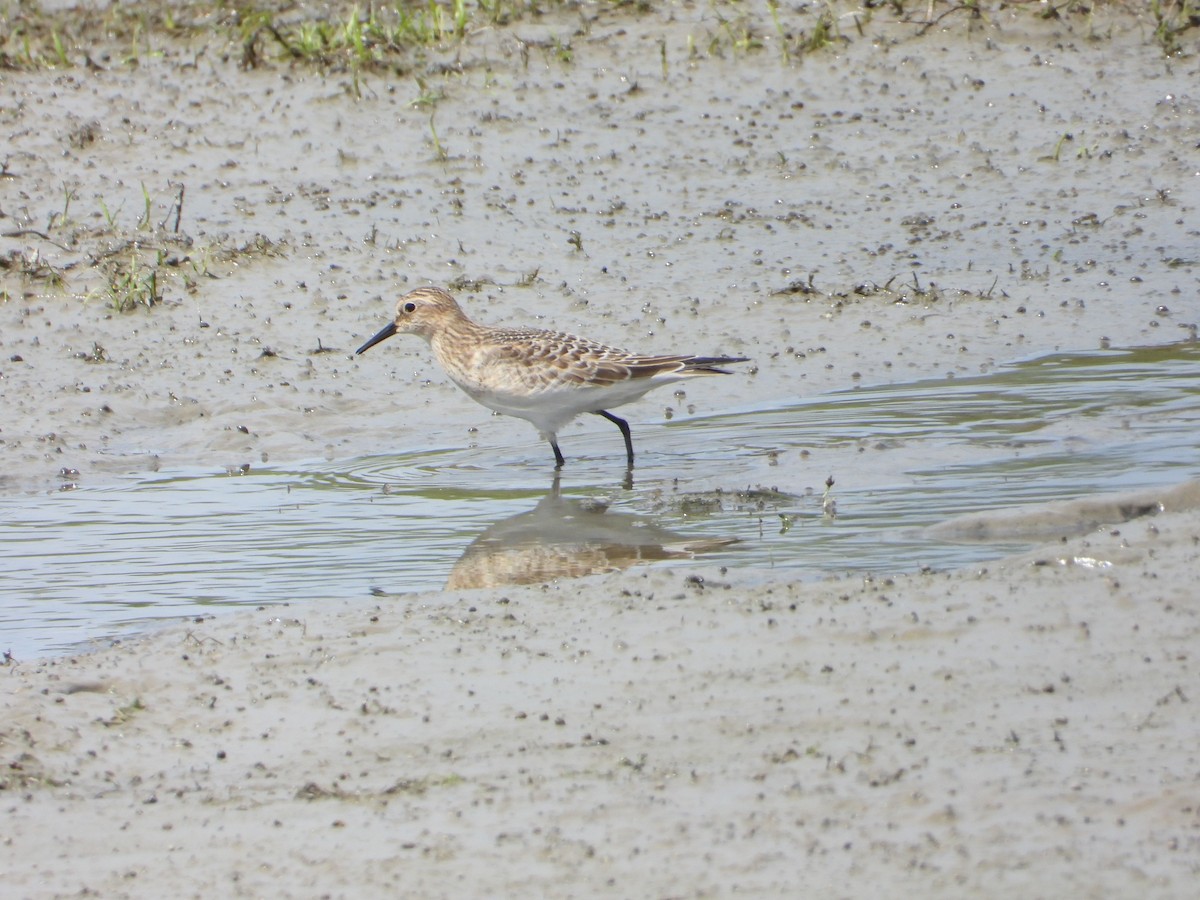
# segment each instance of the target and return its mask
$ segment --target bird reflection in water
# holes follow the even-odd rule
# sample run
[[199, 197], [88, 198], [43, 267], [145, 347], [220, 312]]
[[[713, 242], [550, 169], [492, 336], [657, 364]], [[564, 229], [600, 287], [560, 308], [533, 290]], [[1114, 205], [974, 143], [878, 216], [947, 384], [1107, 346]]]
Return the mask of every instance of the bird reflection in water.
[[446, 589], [475, 588], [541, 583], [561, 579], [619, 571], [640, 564], [669, 560], [691, 559], [700, 554], [715, 552], [738, 542], [738, 538], [709, 538], [681, 535], [661, 527], [645, 517], [607, 512], [607, 504], [597, 500], [562, 498], [556, 473], [550, 492], [533, 509], [492, 524], [469, 545], [449, 575]]

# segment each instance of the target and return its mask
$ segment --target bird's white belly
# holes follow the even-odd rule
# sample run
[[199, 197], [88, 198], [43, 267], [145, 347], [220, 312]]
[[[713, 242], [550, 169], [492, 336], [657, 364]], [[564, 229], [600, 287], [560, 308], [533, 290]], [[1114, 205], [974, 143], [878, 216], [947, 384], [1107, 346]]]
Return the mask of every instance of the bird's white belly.
[[565, 383], [542, 386], [532, 390], [527, 386], [486, 384], [468, 379], [453, 378], [460, 388], [479, 403], [501, 414], [522, 418], [531, 422], [541, 433], [553, 435], [580, 414], [619, 406], [637, 399], [657, 385], [651, 379], [623, 382], [601, 387]]

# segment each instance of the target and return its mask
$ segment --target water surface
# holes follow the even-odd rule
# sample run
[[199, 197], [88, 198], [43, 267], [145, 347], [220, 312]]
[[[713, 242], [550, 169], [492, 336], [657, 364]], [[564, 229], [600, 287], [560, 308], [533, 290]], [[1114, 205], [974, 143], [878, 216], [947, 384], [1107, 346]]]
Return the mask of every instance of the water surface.
[[[258, 469], [239, 476], [198, 470], [156, 473], [61, 493], [0, 499], [0, 647], [20, 659], [63, 651], [158, 621], [251, 605], [377, 595], [381, 602], [405, 602], [403, 594], [446, 587], [536, 581], [642, 565], [699, 563], [786, 570], [801, 579], [841, 571], [888, 572], [961, 566], [1023, 548], [1047, 536], [1034, 527], [995, 540], [967, 541], [944, 529], [927, 529], [959, 515], [1178, 483], [1200, 473], [1200, 346], [1182, 345], [1055, 355], [1004, 366], [985, 376], [870, 387], [692, 420], [634, 426], [639, 462], [632, 484], [625, 482], [619, 434], [594, 429], [572, 437], [572, 456], [557, 488], [546, 450], [533, 439], [519, 446], [428, 448], [386, 456]], [[826, 475], [835, 483], [822, 505]]]

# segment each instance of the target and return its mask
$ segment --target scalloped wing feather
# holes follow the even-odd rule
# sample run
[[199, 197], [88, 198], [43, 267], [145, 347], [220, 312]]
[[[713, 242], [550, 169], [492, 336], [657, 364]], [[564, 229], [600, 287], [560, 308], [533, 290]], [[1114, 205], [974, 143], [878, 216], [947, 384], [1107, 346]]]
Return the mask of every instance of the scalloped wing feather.
[[565, 384], [574, 386], [587, 385], [603, 388], [632, 380], [653, 379], [657, 376], [674, 375], [680, 378], [704, 374], [726, 374], [713, 366], [735, 359], [719, 357], [695, 357], [680, 355], [644, 356], [563, 333], [539, 331], [505, 330], [495, 334], [500, 339], [480, 348], [479, 362], [485, 366], [502, 368], [512, 377], [528, 387], [546, 389]]

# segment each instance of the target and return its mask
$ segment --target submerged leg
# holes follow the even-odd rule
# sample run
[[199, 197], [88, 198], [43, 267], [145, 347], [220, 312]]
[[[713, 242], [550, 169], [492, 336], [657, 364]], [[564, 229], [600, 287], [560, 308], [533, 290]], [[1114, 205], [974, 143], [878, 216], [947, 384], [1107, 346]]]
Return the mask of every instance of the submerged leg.
[[557, 443], [556, 436], [549, 436], [548, 440], [553, 450], [556, 461], [555, 469], [557, 470], [562, 468], [565, 464], [565, 460]]
[[627, 421], [612, 414], [604, 410], [598, 410], [593, 412], [615, 424], [620, 430], [623, 436], [625, 442], [627, 453], [627, 464], [629, 468], [633, 468], [634, 464], [634, 454], [632, 444], [630, 428]]

